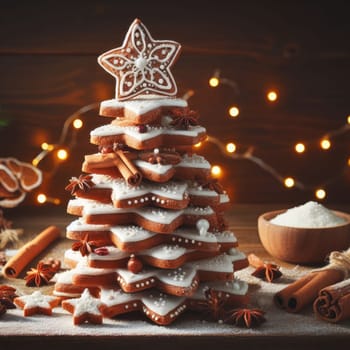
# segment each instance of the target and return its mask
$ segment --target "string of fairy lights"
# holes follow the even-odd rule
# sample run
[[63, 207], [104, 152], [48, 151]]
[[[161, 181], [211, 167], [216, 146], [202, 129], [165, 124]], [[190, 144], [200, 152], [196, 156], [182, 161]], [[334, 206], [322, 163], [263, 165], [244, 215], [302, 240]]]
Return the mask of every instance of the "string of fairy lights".
[[[218, 147], [222, 154], [233, 159], [245, 159], [253, 162], [276, 179], [287, 188], [297, 188], [301, 190], [310, 190], [314, 192], [314, 196], [318, 199], [321, 200], [326, 198], [327, 194], [326, 188], [317, 186], [310, 186], [291, 176], [285, 176], [280, 173], [274, 168], [263, 160], [253, 154], [254, 148], [253, 146], [248, 147], [246, 151], [242, 152], [237, 152], [237, 145], [232, 141], [225, 144], [218, 139], [212, 136], [208, 136], [207, 142], [210, 142], [214, 144]], [[337, 129], [330, 131], [319, 138], [318, 145], [321, 150], [327, 151], [331, 149], [332, 145], [332, 141], [331, 140], [340, 135], [350, 131], [350, 114], [346, 118], [344, 125]], [[238, 85], [232, 80], [225, 77], [221, 77], [221, 72], [217, 69], [210, 78], [208, 83], [210, 87], [215, 88], [219, 87], [221, 85], [228, 85], [234, 89], [234, 93], [239, 94]], [[271, 103], [276, 103], [279, 98], [279, 94], [277, 90], [270, 90], [265, 93], [266, 102]], [[299, 154], [306, 152], [308, 142], [296, 142], [293, 146], [294, 151]], [[228, 115], [232, 118], [237, 118], [240, 114], [240, 110], [238, 105], [231, 105], [228, 109]], [[215, 176], [220, 176], [222, 172], [220, 165], [212, 165], [212, 174]], [[347, 171], [350, 166], [350, 156], [349, 156], [343, 169], [340, 173]], [[332, 179], [327, 179], [323, 181], [326, 184], [332, 183]]]
[[[273, 177], [283, 185], [285, 189], [295, 188], [302, 190], [313, 191], [315, 198], [322, 200], [327, 197], [327, 191], [325, 187], [310, 186], [297, 179], [292, 176], [284, 175], [261, 158], [254, 155], [254, 146], [248, 146], [243, 152], [238, 150], [236, 143], [232, 141], [224, 143], [216, 137], [209, 134], [205, 141], [216, 146], [224, 156], [233, 160], [238, 159], [243, 159], [254, 163]], [[33, 166], [39, 167], [41, 161], [49, 155], [54, 154], [59, 164], [63, 161], [67, 161], [70, 155], [71, 150], [75, 144], [79, 130], [83, 127], [84, 123], [83, 118], [86, 113], [92, 110], [98, 109], [100, 103], [93, 103], [82, 107], [75, 112], [66, 119], [63, 125], [60, 137], [58, 142], [53, 144], [44, 141], [41, 145], [41, 151], [37, 154], [32, 161]], [[348, 115], [343, 126], [335, 130], [331, 130], [323, 136], [319, 138], [319, 146], [321, 150], [327, 151], [332, 148], [332, 141], [338, 136], [350, 131], [350, 115]], [[239, 94], [239, 89], [237, 84], [233, 80], [221, 76], [220, 70], [215, 70], [208, 83], [211, 88], [216, 88], [222, 85], [227, 85], [233, 89], [236, 94]], [[52, 203], [57, 205], [61, 203], [60, 198], [54, 198], [44, 193], [39, 193], [36, 198], [38, 203], [42, 204], [47, 203]], [[267, 103], [276, 103], [279, 98], [279, 94], [277, 90], [270, 90], [265, 93]], [[300, 155], [307, 151], [308, 142], [296, 142], [293, 146], [294, 151]], [[236, 118], [240, 116], [240, 109], [238, 105], [231, 105], [228, 109], [228, 114], [229, 118]], [[223, 167], [217, 164], [213, 164], [211, 170], [212, 176], [218, 178], [222, 177], [223, 171]], [[183, 97], [186, 101], [194, 95], [194, 90], [188, 90]], [[350, 164], [350, 156], [349, 156], [342, 172], [348, 171]], [[333, 179], [328, 179], [323, 182], [328, 185]], [[195, 144], [195, 148], [200, 148], [203, 143]], [[68, 135], [70, 135], [70, 139], [68, 141]], [[57, 167], [53, 171], [57, 171]]]

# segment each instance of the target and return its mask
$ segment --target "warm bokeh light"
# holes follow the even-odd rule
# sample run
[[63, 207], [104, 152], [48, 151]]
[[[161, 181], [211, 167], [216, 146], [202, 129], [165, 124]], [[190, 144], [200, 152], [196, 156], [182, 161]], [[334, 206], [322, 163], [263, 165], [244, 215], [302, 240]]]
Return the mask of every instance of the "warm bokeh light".
[[61, 204], [61, 200], [58, 198], [50, 198], [50, 202], [56, 205], [60, 205]]
[[38, 194], [37, 197], [37, 199], [38, 203], [42, 204], [46, 202], [47, 200], [47, 199], [46, 195], [41, 193], [42, 194]]
[[83, 125], [83, 121], [80, 119], [78, 118], [74, 120], [73, 123], [73, 127], [76, 129], [80, 129]]
[[195, 91], [191, 89], [189, 90], [185, 91], [187, 92], [182, 96], [182, 99], [186, 100], [186, 101], [190, 99], [195, 93]]
[[284, 183], [285, 187], [290, 188], [294, 186], [295, 185], [295, 181], [292, 177], [288, 177], [284, 179]]
[[200, 148], [202, 146], [202, 142], [199, 142], [195, 144], [194, 147], [196, 148]]
[[326, 196], [326, 191], [323, 189], [318, 189], [315, 191], [315, 195], [317, 199], [324, 199]]
[[211, 169], [211, 173], [212, 175], [217, 177], [221, 175], [222, 171], [221, 167], [217, 165], [213, 165]]
[[228, 109], [230, 110], [228, 111], [230, 116], [234, 118], [238, 116], [240, 112], [239, 108], [236, 106], [232, 106]]
[[302, 143], [297, 143], [294, 148], [296, 149], [294, 150], [298, 153], [303, 153], [305, 150], [305, 145]]
[[209, 85], [212, 87], [217, 87], [219, 84], [219, 79], [216, 77], [211, 77], [209, 80]]
[[59, 149], [57, 152], [57, 158], [61, 160], [66, 160], [68, 158], [68, 154], [67, 150], [63, 149]]
[[347, 163], [349, 167], [350, 165], [350, 157], [349, 156]]
[[41, 204], [48, 203], [52, 203], [56, 205], [57, 205], [61, 204], [61, 200], [58, 198], [47, 197], [45, 194], [41, 193], [37, 195], [37, 202]]
[[320, 145], [323, 150], [327, 150], [330, 149], [331, 145], [331, 144], [330, 140], [326, 139], [322, 139], [324, 140], [321, 140]]
[[347, 118], [347, 123], [350, 124], [350, 115], [348, 115]]
[[278, 95], [277, 91], [273, 90], [269, 90], [271, 91], [268, 91], [266, 96], [268, 100], [268, 101], [273, 102], [277, 101], [278, 97]]
[[42, 150], [49, 151], [53, 150], [54, 146], [54, 145], [46, 143], [48, 142], [43, 142], [41, 145]]
[[226, 146], [226, 150], [228, 153], [232, 153], [235, 152], [236, 148], [236, 145], [234, 143], [230, 142], [231, 143], [227, 143]]

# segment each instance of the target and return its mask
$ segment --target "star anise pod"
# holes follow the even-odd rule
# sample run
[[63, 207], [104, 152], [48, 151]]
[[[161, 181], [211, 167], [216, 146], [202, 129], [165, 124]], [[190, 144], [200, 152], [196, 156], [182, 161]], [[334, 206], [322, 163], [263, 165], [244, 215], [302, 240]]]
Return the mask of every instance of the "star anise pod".
[[41, 261], [37, 264], [36, 268], [31, 268], [26, 274], [25, 278], [24, 278], [26, 282], [26, 286], [34, 287], [35, 286], [39, 287], [43, 285], [47, 285], [48, 284], [50, 279], [54, 276], [55, 272], [51, 266], [42, 261]]
[[216, 321], [221, 320], [224, 318], [225, 312], [225, 307], [226, 301], [222, 296], [222, 294], [215, 292], [212, 288], [208, 288], [204, 293], [206, 298], [200, 305], [200, 309], [212, 319]]
[[75, 242], [72, 245], [72, 250], [75, 251], [80, 251], [81, 255], [83, 256], [87, 256], [93, 252], [94, 252], [95, 249], [101, 246], [101, 244], [97, 241], [92, 241], [94, 240], [89, 241], [89, 237], [87, 233], [82, 240]]
[[14, 298], [17, 297], [16, 290], [16, 289], [10, 286], [6, 285], [0, 285], [0, 306], [4, 307], [6, 312], [6, 309], [11, 309], [16, 308], [16, 307], [13, 302]]
[[188, 108], [187, 108], [183, 110], [185, 111], [174, 111], [173, 114], [173, 119], [170, 123], [170, 125], [177, 129], [184, 130], [188, 130], [190, 126], [194, 126], [198, 125], [198, 112], [192, 110]]
[[252, 328], [257, 327], [262, 323], [266, 321], [265, 316], [264, 318], [265, 312], [259, 309], [255, 308], [249, 309], [251, 308], [237, 308], [239, 309], [234, 309], [228, 313], [227, 317], [224, 319], [225, 323], [230, 323], [240, 327]]
[[95, 185], [93, 181], [92, 180], [92, 176], [90, 175], [86, 175], [82, 174], [78, 177], [80, 178], [73, 177], [69, 180], [70, 182], [65, 188], [65, 190], [70, 191], [73, 196], [78, 190], [83, 190], [81, 191], [87, 192]]
[[139, 159], [140, 159], [152, 164], [170, 165], [175, 165], [179, 163], [181, 159], [180, 155], [176, 152], [168, 151], [161, 151], [158, 149], [156, 149], [152, 152], [144, 152], [139, 155]]
[[273, 263], [268, 263], [263, 261], [258, 257], [254, 254], [249, 254], [248, 257], [249, 264], [255, 267], [255, 271], [251, 274], [256, 277], [267, 281], [268, 282], [272, 282], [282, 276], [282, 272], [280, 270], [279, 266]]

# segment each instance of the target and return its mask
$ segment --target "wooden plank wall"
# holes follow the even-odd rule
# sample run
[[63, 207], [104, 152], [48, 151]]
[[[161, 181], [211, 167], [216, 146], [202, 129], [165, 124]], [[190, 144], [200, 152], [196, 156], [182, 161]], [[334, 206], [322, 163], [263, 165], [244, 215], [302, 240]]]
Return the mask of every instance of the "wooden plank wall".
[[[198, 1], [109, 1], [105, 0], [79, 1], [14, 1], [1, 0], [0, 8], [0, 157], [12, 156], [24, 161], [31, 161], [39, 152], [42, 141], [57, 142], [65, 119], [82, 106], [114, 97], [114, 80], [96, 64], [97, 55], [121, 44], [129, 25], [137, 16], [143, 21], [156, 39], [171, 39], [180, 42], [183, 47], [182, 54], [172, 70], [176, 78], [180, 96], [189, 90], [194, 90], [194, 96], [189, 100], [192, 107], [200, 112], [201, 122], [210, 134], [223, 142], [234, 141], [240, 153], [252, 145], [255, 156], [264, 160], [283, 176], [292, 175], [307, 184], [317, 185], [333, 179], [326, 187], [328, 202], [342, 203], [349, 200], [350, 167], [346, 165], [350, 154], [349, 132], [332, 139], [333, 148], [326, 152], [320, 150], [317, 144], [321, 136], [344, 125], [350, 112], [349, 98], [350, 58], [348, 14], [345, 1], [288, 1], [215, 1], [208, 4]], [[287, 190], [272, 176], [250, 161], [227, 159], [213, 144], [205, 144], [200, 151], [211, 163], [220, 164], [225, 169], [222, 181], [236, 203], [269, 202], [296, 203], [314, 199], [313, 191]], [[41, 189], [53, 196], [68, 199], [69, 195], [63, 189], [70, 177], [79, 175], [84, 154], [94, 152], [95, 148], [89, 144], [89, 130], [106, 122], [93, 111], [84, 116], [84, 128], [79, 132], [76, 144], [68, 161], [59, 167], [54, 175], [50, 177], [50, 170], [55, 164], [50, 156], [40, 164], [45, 176], [45, 181]], [[235, 82], [239, 89], [239, 94], [226, 84], [214, 89], [208, 87], [208, 80], [215, 69], [220, 69], [221, 75]], [[266, 102], [264, 94], [270, 87], [279, 89], [280, 97], [278, 103], [271, 105]], [[227, 117], [227, 107], [237, 102], [242, 113], [234, 120]], [[307, 153], [298, 156], [293, 150], [293, 144], [298, 141], [307, 141]], [[26, 202], [34, 200], [34, 193]]]

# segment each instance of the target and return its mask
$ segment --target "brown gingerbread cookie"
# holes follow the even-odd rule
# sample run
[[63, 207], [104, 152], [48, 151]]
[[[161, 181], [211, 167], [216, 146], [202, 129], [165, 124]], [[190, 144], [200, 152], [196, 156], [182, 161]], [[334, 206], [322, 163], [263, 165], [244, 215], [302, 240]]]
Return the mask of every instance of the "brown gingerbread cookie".
[[89, 262], [82, 258], [79, 253], [67, 250], [65, 254], [65, 263], [74, 270], [72, 277], [73, 284], [87, 287], [94, 286], [113, 286], [117, 282], [124, 291], [129, 292], [135, 292], [140, 291], [154, 287], [167, 293], [175, 295], [192, 295], [198, 286], [198, 281], [228, 281], [233, 279], [234, 275], [234, 271], [248, 266], [247, 257], [236, 249], [230, 249], [229, 251], [214, 257], [199, 260], [187, 263], [176, 269], [160, 269], [144, 265], [142, 270], [136, 273], [130, 271], [127, 267], [113, 268], [98, 268], [86, 266]]
[[145, 96], [150, 97], [154, 94], [162, 96], [175, 96], [177, 92], [176, 83], [171, 73], [170, 68], [176, 60], [179, 54], [181, 46], [179, 43], [169, 40], [154, 40], [148, 30], [139, 19], [135, 19], [131, 25], [126, 35], [122, 46], [108, 51], [98, 57], [99, 64], [110, 74], [116, 78], [116, 98], [119, 100], [133, 99], [137, 96]]
[[206, 282], [200, 284], [195, 293], [191, 296], [176, 297], [157, 290], [151, 290], [138, 293], [126, 293], [119, 289], [102, 289], [100, 299], [104, 303], [105, 307], [103, 311], [104, 316], [111, 318], [118, 315], [137, 311], [142, 312], [154, 323], [160, 325], [168, 325], [174, 322], [181, 314], [187, 310], [193, 310], [198, 312], [202, 312], [209, 308], [206, 292], [209, 288], [220, 298], [222, 303], [228, 304], [232, 307], [243, 305], [248, 303], [248, 287], [246, 283], [236, 280], [228, 282]]
[[52, 315], [52, 309], [58, 306], [60, 302], [59, 298], [43, 294], [39, 291], [36, 291], [29, 295], [25, 295], [18, 297], [14, 298], [14, 303], [23, 310], [25, 317], [30, 316], [36, 314]]
[[140, 98], [131, 100], [123, 101], [116, 99], [102, 101], [100, 105], [100, 114], [101, 116], [117, 118], [122, 121], [124, 120], [135, 125], [144, 124], [153, 124], [159, 122], [162, 115], [172, 115], [175, 113], [180, 113], [184, 115], [187, 111], [187, 107], [188, 105], [186, 100], [175, 98], [167, 98], [145, 99]]
[[76, 298], [68, 299], [62, 301], [62, 308], [70, 312], [73, 316], [73, 324], [77, 325], [85, 323], [100, 324], [103, 322], [103, 317], [102, 312], [104, 308], [103, 303], [99, 299], [94, 297], [90, 294], [89, 289], [84, 289], [84, 290], [80, 297]]
[[206, 136], [206, 130], [204, 127], [197, 125], [188, 125], [185, 129], [175, 123], [176, 119], [168, 116], [162, 118], [161, 125], [152, 125], [122, 126], [112, 124], [109, 124], [98, 127], [90, 132], [90, 142], [93, 144], [107, 147], [112, 145], [121, 143], [133, 149], [140, 150], [147, 150], [162, 147], [191, 146], [196, 144], [205, 140]]
[[[61, 300], [71, 298], [75, 298], [80, 296], [86, 287], [82, 286], [74, 285], [72, 281], [72, 277], [74, 272], [73, 270], [67, 270], [60, 273], [55, 277], [56, 281], [54, 288], [53, 295], [61, 299]], [[92, 296], [97, 297], [99, 296], [100, 289], [97, 287], [88, 287], [89, 291]]]
[[[211, 167], [209, 162], [202, 156], [194, 154], [175, 155], [173, 151], [165, 151], [155, 148], [154, 150], [140, 153], [137, 157], [132, 153], [128, 153], [128, 156], [139, 171], [143, 178], [155, 182], [166, 182], [170, 180], [199, 180], [206, 183], [209, 180]], [[121, 173], [116, 165], [116, 156], [114, 152], [100, 153], [85, 156], [85, 161], [83, 162], [82, 171], [92, 174], [98, 174], [107, 175], [116, 178], [121, 178]]]
[[66, 233], [67, 238], [82, 241], [86, 239], [94, 244], [99, 243], [98, 246], [109, 245], [113, 244], [121, 250], [130, 253], [135, 253], [162, 244], [175, 244], [181, 247], [203, 251], [219, 251], [223, 252], [238, 246], [237, 240], [233, 232], [229, 231], [217, 231], [209, 232], [209, 223], [204, 219], [198, 221], [195, 228], [179, 228], [169, 235], [159, 234], [150, 231], [135, 225], [125, 225], [115, 226], [87, 224], [80, 220], [76, 220], [67, 226]]
[[165, 209], [148, 207], [123, 209], [117, 208], [110, 204], [105, 204], [94, 201], [78, 198], [69, 201], [67, 211], [69, 214], [81, 216], [84, 222], [91, 224], [123, 225], [131, 224], [135, 224], [153, 232], [160, 233], [169, 234], [182, 225], [195, 226], [198, 220], [205, 219], [210, 223], [210, 227], [215, 228], [217, 225], [217, 214], [209, 207], [188, 207], [182, 210], [169, 210]]
[[23, 201], [27, 193], [40, 185], [42, 181], [42, 174], [40, 170], [28, 163], [23, 162], [11, 157], [9, 158], [0, 158], [0, 206], [5, 207], [14, 207]]

